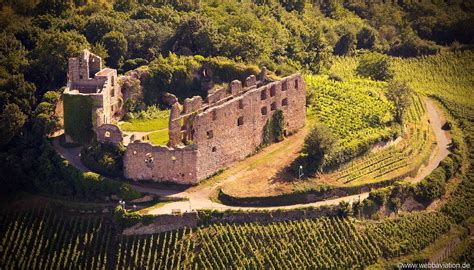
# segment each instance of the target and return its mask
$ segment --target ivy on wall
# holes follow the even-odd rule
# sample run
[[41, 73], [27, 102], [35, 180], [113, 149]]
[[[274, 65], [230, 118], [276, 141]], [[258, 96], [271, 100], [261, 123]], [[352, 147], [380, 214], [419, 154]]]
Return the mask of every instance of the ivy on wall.
[[69, 135], [75, 141], [79, 143], [84, 144], [89, 143], [93, 137], [93, 116], [92, 114], [93, 102], [92, 98], [88, 96], [74, 95], [64, 95], [64, 125], [65, 133]]
[[284, 115], [282, 110], [276, 110], [272, 115], [272, 117], [268, 120], [267, 121], [263, 129], [263, 136], [262, 145], [266, 145], [272, 142], [278, 142], [283, 140], [284, 136]]

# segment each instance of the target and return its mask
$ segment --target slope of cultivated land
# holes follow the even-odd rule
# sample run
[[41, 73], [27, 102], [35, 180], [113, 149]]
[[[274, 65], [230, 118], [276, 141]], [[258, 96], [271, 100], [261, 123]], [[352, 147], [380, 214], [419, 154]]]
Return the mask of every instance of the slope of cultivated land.
[[[324, 179], [329, 179], [329, 183], [337, 185], [357, 185], [382, 181], [404, 176], [414, 176], [421, 165], [426, 163], [435, 147], [435, 140], [432, 128], [427, 124], [430, 120], [437, 123], [439, 122], [438, 117], [434, 116], [428, 117], [427, 110], [423, 101], [419, 96], [414, 96], [406, 118], [406, 123], [404, 126], [404, 134], [394, 144], [382, 149], [378, 151], [374, 151], [347, 163]], [[446, 147], [445, 137], [442, 136], [438, 139], [444, 142], [440, 145], [446, 153]], [[435, 130], [439, 130], [440, 126], [439, 124]], [[425, 104], [430, 106], [431, 110], [431, 104]]]
[[447, 200], [446, 204], [442, 207], [442, 211], [455, 218], [458, 223], [474, 215], [474, 168], [473, 164], [474, 158], [474, 71], [474, 53], [468, 51], [463, 53], [447, 54], [411, 59], [395, 59], [393, 65], [398, 79], [406, 80], [417, 91], [436, 98], [446, 109], [451, 114], [451, 118], [457, 122], [459, 129], [452, 130], [453, 138], [456, 148], [453, 152], [458, 155], [463, 157], [465, 161], [464, 173], [461, 177], [462, 181]]
[[0, 239], [2, 246], [0, 250], [0, 267], [10, 269], [16, 268], [35, 269], [63, 269], [72, 268], [101, 269], [149, 268], [158, 269], [212, 269], [239, 268], [249, 269], [282, 268], [298, 269], [307, 268], [360, 268], [374, 263], [381, 258], [392, 258], [421, 250], [451, 228], [451, 221], [443, 215], [435, 213], [417, 213], [377, 222], [367, 221], [361, 222], [345, 218], [325, 218], [265, 224], [251, 223], [240, 225], [233, 224], [221, 225], [214, 224], [197, 228], [144, 236], [118, 236], [106, 217], [62, 215], [51, 210], [30, 210], [28, 211], [1, 211], [0, 216]]
[[393, 122], [393, 118], [391, 112], [392, 105], [385, 99], [384, 94], [385, 82], [380, 82], [367, 79], [355, 78], [351, 78], [341, 82], [332, 80], [325, 76], [320, 76], [306, 75], [305, 80], [307, 87], [307, 97], [308, 111], [307, 116], [309, 124], [319, 123], [323, 123], [331, 129], [338, 141], [338, 145], [335, 153], [327, 158], [328, 163], [338, 164], [349, 160], [365, 150], [374, 143], [392, 138], [397, 134], [398, 130], [397, 126]]

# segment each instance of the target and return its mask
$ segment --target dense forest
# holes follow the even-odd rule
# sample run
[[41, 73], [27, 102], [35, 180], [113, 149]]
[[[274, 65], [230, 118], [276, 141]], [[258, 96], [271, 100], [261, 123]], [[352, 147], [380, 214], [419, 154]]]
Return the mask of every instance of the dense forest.
[[145, 65], [150, 70], [152, 79], [139, 100], [127, 107], [131, 112], [145, 109], [149, 105], [160, 105], [159, 94], [164, 91], [177, 91], [180, 98], [194, 95], [193, 84], [179, 83], [188, 77], [196, 62], [207, 60], [222, 65], [243, 65], [250, 69], [265, 66], [277, 76], [297, 72], [315, 75], [329, 71], [334, 56], [350, 56], [372, 51], [399, 57], [412, 57], [435, 54], [444, 51], [470, 50], [474, 41], [474, 4], [469, 1], [432, 1], [381, 3], [356, 1], [252, 0], [235, 1], [225, 0], [130, 0], [105, 1], [97, 0], [23, 0], [19, 1], [3, 0], [0, 4], [0, 112], [0, 173], [6, 177], [2, 178], [3, 190], [9, 191], [22, 189], [51, 192], [56, 194], [82, 196], [75, 180], [74, 171], [55, 154], [47, 137], [59, 128], [59, 119], [55, 114], [55, 105], [66, 82], [67, 59], [76, 55], [85, 47], [105, 59], [106, 65], [117, 69], [122, 74]]

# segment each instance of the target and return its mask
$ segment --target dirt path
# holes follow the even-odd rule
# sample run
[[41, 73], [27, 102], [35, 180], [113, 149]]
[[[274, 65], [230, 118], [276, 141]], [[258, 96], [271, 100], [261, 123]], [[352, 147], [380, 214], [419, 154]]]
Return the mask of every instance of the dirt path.
[[[278, 172], [290, 161], [295, 158], [303, 143], [307, 130], [306, 128], [282, 142], [268, 146], [260, 152], [244, 160], [233, 165], [221, 174], [206, 181], [195, 187], [193, 187], [181, 192], [167, 189], [159, 189], [138, 185], [132, 185], [137, 191], [163, 196], [179, 197], [188, 198], [190, 201], [181, 201], [168, 203], [161, 207], [151, 211], [150, 214], [167, 214], [171, 213], [172, 209], [179, 209], [183, 212], [195, 209], [206, 209], [225, 210], [229, 209], [240, 210], [265, 210], [288, 209], [311, 206], [316, 207], [326, 205], [336, 205], [343, 201], [352, 202], [364, 199], [368, 197], [368, 192], [354, 195], [306, 204], [298, 204], [286, 206], [266, 207], [241, 207], [229, 206], [214, 202], [209, 199], [212, 193], [224, 184], [231, 183], [238, 179], [253, 179], [254, 176], [270, 178]], [[437, 147], [431, 157], [427, 166], [420, 168], [416, 177], [407, 180], [414, 183], [420, 181], [437, 167], [440, 161], [446, 157], [449, 153], [448, 147], [450, 142], [445, 131], [441, 129], [442, 124], [439, 113], [432, 102], [427, 99], [425, 99], [429, 120], [434, 131], [437, 143]], [[54, 147], [60, 155], [81, 171], [89, 171], [80, 160], [80, 153], [81, 147], [71, 148], [63, 148], [59, 143], [58, 138], [54, 138], [53, 143]], [[246, 185], [251, 185], [256, 182], [248, 180], [244, 185], [239, 181], [234, 182], [239, 184], [244, 190]], [[270, 194], [274, 191], [270, 185], [265, 191]]]

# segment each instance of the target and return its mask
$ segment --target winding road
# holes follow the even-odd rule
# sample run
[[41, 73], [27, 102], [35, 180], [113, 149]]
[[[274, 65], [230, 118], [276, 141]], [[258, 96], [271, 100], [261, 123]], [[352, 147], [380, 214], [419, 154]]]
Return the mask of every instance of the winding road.
[[[162, 196], [189, 198], [185, 201], [170, 202], [158, 208], [152, 209], [147, 213], [156, 215], [165, 214], [169, 214], [174, 210], [178, 209], [183, 212], [199, 209], [211, 209], [223, 211], [231, 209], [234, 210], [265, 210], [288, 209], [313, 206], [336, 205], [342, 201], [351, 202], [362, 200], [368, 197], [369, 193], [367, 192], [359, 194], [321, 201], [311, 203], [290, 205], [286, 206], [264, 207], [247, 207], [229, 206], [212, 201], [210, 197], [216, 189], [226, 182], [233, 180], [232, 174], [222, 180], [211, 185], [205, 183], [189, 189], [185, 191], [175, 191], [167, 189], [160, 189], [139, 185], [132, 185], [135, 189], [141, 192]], [[413, 183], [418, 182], [431, 173], [438, 165], [449, 153], [449, 149], [450, 140], [445, 131], [442, 130], [442, 122], [439, 111], [435, 106], [432, 101], [425, 99], [425, 105], [427, 109], [429, 121], [435, 134], [437, 145], [436, 150], [433, 152], [427, 165], [419, 169], [416, 176], [406, 180]], [[52, 143], [59, 154], [77, 168], [82, 171], [89, 171], [81, 162], [79, 154], [81, 148], [64, 148], [60, 146], [57, 138], [55, 138]], [[268, 155], [268, 152], [273, 150], [271, 145], [259, 153], [255, 155], [257, 159], [259, 155]], [[232, 166], [227, 170], [232, 170], [232, 167], [242, 166], [243, 161]], [[253, 166], [264, 168], [265, 164], [259, 164]], [[301, 142], [295, 142], [296, 145]], [[273, 146], [274, 149], [279, 146]], [[299, 136], [297, 134], [292, 136]]]

